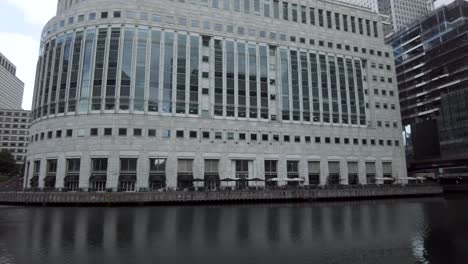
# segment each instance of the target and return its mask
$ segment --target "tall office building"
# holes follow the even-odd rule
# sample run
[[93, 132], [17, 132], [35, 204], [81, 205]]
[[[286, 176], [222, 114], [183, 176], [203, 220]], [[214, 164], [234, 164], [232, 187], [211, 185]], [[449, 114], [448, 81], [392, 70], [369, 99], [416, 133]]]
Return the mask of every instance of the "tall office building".
[[22, 110], [0, 109], [0, 150], [7, 150], [12, 153], [15, 158], [16, 162], [20, 164], [24, 163], [26, 157], [28, 144], [30, 139], [29, 134], [29, 128], [31, 120], [31, 112], [29, 111]]
[[392, 51], [384, 42], [380, 16], [364, 9], [329, 1], [225, 0], [149, 1], [88, 0], [76, 2], [58, 1], [58, 14], [46, 26], [43, 32], [33, 104], [33, 120], [24, 187], [39, 188], [127, 191], [195, 188], [215, 189], [227, 187], [246, 188], [251, 185], [296, 185], [379, 184], [405, 181], [406, 169]]
[[388, 16], [390, 19], [391, 28], [388, 29], [385, 33], [387, 34], [398, 31], [405, 28], [409, 24], [419, 19], [425, 15], [431, 12], [434, 8], [434, 4], [435, 0], [378, 0], [379, 10], [380, 14]]
[[[451, 4], [440, 8], [424, 18], [408, 26], [406, 30], [398, 32], [388, 40], [394, 49], [403, 125], [411, 128], [411, 139], [412, 147], [411, 151], [415, 160], [431, 160], [434, 164], [438, 164], [443, 160], [464, 157], [462, 149], [468, 140], [465, 126], [466, 112], [463, 100], [467, 98], [466, 92], [468, 83], [467, 79], [468, 73], [468, 50], [465, 44], [468, 40], [468, 3], [463, 0], [458, 0]], [[452, 165], [445, 163], [446, 167]]]
[[339, 1], [354, 5], [363, 7], [371, 10], [374, 12], [378, 13], [379, 8], [378, 1], [376, 0], [337, 0]]
[[401, 30], [407, 25], [417, 20], [430, 12], [434, 9], [434, 4], [435, 0], [338, 0], [340, 1], [360, 6], [371, 9], [373, 11], [385, 16], [387, 19], [388, 24], [384, 25], [384, 30], [385, 34], [389, 34]]
[[0, 53], [0, 109], [22, 109], [22, 104], [24, 88], [24, 83], [20, 79], [16, 77], [16, 68], [4, 55]]

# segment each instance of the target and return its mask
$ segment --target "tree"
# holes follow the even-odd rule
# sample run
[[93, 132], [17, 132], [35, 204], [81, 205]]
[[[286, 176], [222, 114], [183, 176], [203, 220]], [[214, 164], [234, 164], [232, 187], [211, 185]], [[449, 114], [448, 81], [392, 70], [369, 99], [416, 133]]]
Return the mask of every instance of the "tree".
[[13, 176], [18, 174], [19, 172], [19, 167], [16, 163], [14, 156], [7, 150], [4, 150], [0, 151], [0, 175]]

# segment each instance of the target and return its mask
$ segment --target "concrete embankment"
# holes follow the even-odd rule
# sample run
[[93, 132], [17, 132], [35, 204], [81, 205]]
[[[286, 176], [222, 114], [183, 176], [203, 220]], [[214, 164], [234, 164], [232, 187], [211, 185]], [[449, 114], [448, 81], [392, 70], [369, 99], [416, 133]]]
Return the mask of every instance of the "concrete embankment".
[[152, 192], [118, 193], [56, 192], [0, 192], [0, 204], [23, 205], [48, 205], [52, 206], [73, 205], [91, 206], [124, 205], [167, 204], [199, 204], [204, 203], [209, 204], [213, 203], [284, 202], [328, 200], [338, 200], [345, 199], [349, 200], [366, 199], [397, 198], [443, 195], [443, 189], [439, 186], [425, 185], [423, 186], [370, 186], [355, 188], [333, 188], [299, 189], [257, 190], [209, 192]]

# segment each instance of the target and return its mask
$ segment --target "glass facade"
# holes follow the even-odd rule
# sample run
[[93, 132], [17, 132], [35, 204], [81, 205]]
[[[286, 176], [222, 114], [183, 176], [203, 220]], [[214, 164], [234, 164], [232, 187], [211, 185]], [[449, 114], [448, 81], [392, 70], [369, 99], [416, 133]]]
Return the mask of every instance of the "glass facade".
[[136, 61], [135, 85], [134, 98], [134, 111], [145, 111], [145, 95], [146, 79], [147, 53], [148, 39], [149, 35], [148, 30], [144, 29], [140, 29], [138, 32], [137, 50]]
[[98, 32], [95, 61], [93, 82], [92, 93], [91, 106], [91, 110], [101, 110], [102, 103], [101, 105], [104, 73], [105, 51], [107, 39], [108, 31], [107, 29], [99, 29]]
[[200, 61], [200, 37], [196, 36], [190, 36], [190, 67], [189, 74], [190, 72], [189, 89], [189, 114], [197, 115], [199, 112], [199, 83], [200, 71], [199, 67]]
[[149, 91], [148, 112], [158, 112], [159, 103], [160, 75], [161, 43], [161, 32], [153, 30], [151, 37], [151, 57], [150, 62]]
[[238, 61], [237, 63], [238, 65], [238, 117], [246, 117], [247, 106], [246, 79], [246, 54], [245, 50], [246, 48], [245, 44], [241, 43], [237, 43]]
[[131, 86], [133, 81], [132, 76], [132, 60], [133, 50], [134, 44], [135, 30], [131, 29], [125, 29], [124, 38], [123, 48], [122, 63], [120, 77], [120, 95], [119, 106], [120, 110], [129, 110], [130, 106], [130, 94]]
[[162, 113], [172, 113], [172, 100], [173, 82], [174, 60], [174, 52], [175, 34], [172, 32], [164, 32], [164, 49], [163, 72], [163, 82], [162, 105]]
[[89, 106], [89, 101], [91, 82], [92, 67], [93, 53], [94, 45], [95, 29], [90, 29], [86, 31], [86, 38], [84, 48], [83, 62], [81, 78], [81, 85], [79, 107], [79, 113], [87, 113]]
[[120, 52], [119, 45], [120, 47], [120, 42], [121, 28], [112, 28], [111, 31], [110, 43], [109, 47], [108, 58], [107, 83], [105, 95], [106, 95], [105, 104], [105, 110], [114, 110], [116, 105], [115, 101], [116, 99], [117, 76], [117, 72], [118, 60]]
[[[150, 29], [110, 26], [62, 34], [44, 43], [38, 65], [37, 88], [33, 110], [35, 118], [49, 115], [96, 111], [157, 113], [191, 115], [200, 115], [203, 95], [208, 95], [209, 108], [208, 116], [269, 120], [273, 110], [271, 105], [276, 104], [280, 120], [295, 122], [366, 125], [365, 64], [362, 60], [349, 56], [345, 58], [338, 54], [268, 45], [261, 43], [253, 43], [237, 39], [223, 39], [184, 33]], [[275, 2], [265, 1], [257, 7], [268, 7], [275, 17], [277, 7], [284, 17], [304, 22], [315, 21], [316, 10], [319, 24], [329, 25], [329, 21], [324, 10]], [[257, 12], [253, 2], [240, 0], [240, 6], [244, 12]], [[349, 16], [340, 15], [338, 21], [347, 21]], [[201, 87], [206, 78], [209, 82], [208, 86]], [[219, 9], [226, 3], [219, 1]], [[202, 51], [207, 46], [210, 53]], [[246, 9], [245, 3], [253, 4]], [[207, 64], [208, 68], [202, 69], [202, 65]], [[246, 34], [250, 29], [242, 28]]]

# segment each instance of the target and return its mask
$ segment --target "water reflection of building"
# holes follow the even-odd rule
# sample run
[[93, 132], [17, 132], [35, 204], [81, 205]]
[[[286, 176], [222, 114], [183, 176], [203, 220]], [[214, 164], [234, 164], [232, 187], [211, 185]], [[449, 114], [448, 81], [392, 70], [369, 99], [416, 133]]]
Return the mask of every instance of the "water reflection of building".
[[19, 214], [3, 214], [0, 218], [3, 222], [16, 221], [16, 217], [22, 217], [23, 221], [17, 222], [14, 229], [8, 229], [8, 226], [0, 225], [0, 238], [9, 254], [18, 258], [18, 263], [63, 263], [68, 259], [78, 259], [87, 263], [99, 260], [114, 261], [121, 263], [157, 261], [179, 263], [185, 259], [191, 259], [194, 263], [207, 262], [223, 259], [228, 263], [235, 263], [255, 259], [275, 262], [289, 256], [318, 261], [326, 259], [330, 255], [340, 263], [359, 260], [363, 255], [368, 257], [371, 263], [383, 254], [389, 257], [387, 263], [404, 263], [396, 260], [413, 258], [412, 244], [415, 237], [425, 237], [426, 220], [422, 210], [424, 202], [439, 203], [440, 199], [428, 199], [423, 201], [393, 201], [338, 203], [328, 203], [309, 205], [291, 205], [210, 207], [111, 208], [35, 208], [26, 210]]
[[382, 177], [405, 178], [406, 172], [392, 54], [385, 44], [381, 17], [367, 9], [330, 1], [195, 1], [128, 1], [106, 0], [68, 1], [60, 0], [57, 15], [48, 22], [43, 31], [33, 106], [33, 119], [28, 172], [25, 178], [25, 187], [77, 191], [130, 191], [170, 189], [190, 189], [201, 185], [206, 188], [232, 187], [241, 188], [263, 186], [266, 179], [280, 178], [280, 183], [320, 185], [383, 183]]

